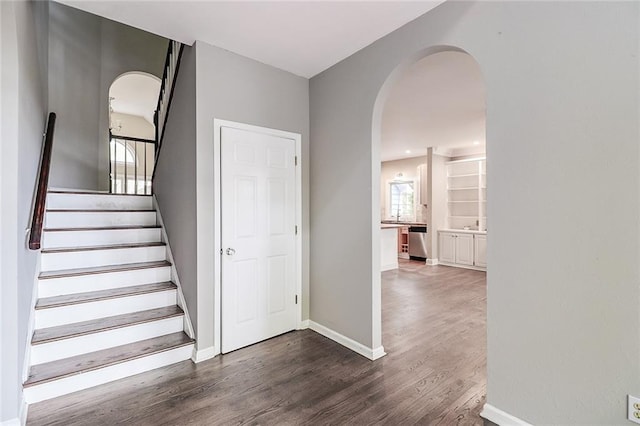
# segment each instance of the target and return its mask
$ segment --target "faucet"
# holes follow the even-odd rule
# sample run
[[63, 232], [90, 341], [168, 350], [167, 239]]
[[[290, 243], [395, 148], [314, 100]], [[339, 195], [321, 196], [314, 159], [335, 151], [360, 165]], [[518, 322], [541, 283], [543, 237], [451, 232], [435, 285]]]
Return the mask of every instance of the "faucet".
[[399, 222], [400, 214], [400, 212], [399, 207], [398, 207], [396, 215], [396, 222]]

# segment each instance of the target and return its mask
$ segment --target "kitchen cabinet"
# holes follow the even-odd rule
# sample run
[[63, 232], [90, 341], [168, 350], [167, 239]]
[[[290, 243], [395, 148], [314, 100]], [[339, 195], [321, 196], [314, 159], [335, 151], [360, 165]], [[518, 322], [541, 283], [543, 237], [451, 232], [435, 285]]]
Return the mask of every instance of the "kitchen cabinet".
[[474, 235], [474, 265], [480, 267], [486, 267], [486, 235]]
[[439, 231], [439, 240], [438, 263], [451, 266], [469, 267], [473, 269], [486, 269], [486, 235], [472, 232]]

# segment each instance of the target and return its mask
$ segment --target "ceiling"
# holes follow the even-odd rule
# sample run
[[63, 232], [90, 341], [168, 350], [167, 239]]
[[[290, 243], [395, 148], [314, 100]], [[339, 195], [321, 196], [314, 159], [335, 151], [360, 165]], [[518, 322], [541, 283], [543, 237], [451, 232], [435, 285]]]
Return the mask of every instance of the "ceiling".
[[455, 152], [464, 147], [472, 148], [477, 147], [476, 151], [484, 152], [485, 138], [485, 91], [483, 78], [478, 64], [470, 55], [460, 52], [443, 52], [428, 56], [410, 67], [391, 90], [383, 110], [381, 159], [384, 161], [426, 155], [428, 147], [437, 147], [440, 152]]
[[307, 78], [314, 76], [394, 30], [415, 19], [440, 4], [443, 0], [399, 1], [169, 1], [56, 0], [61, 3], [191, 45], [197, 39], [205, 42]]
[[157, 103], [161, 84], [158, 78], [147, 74], [134, 72], [126, 74], [120, 77], [113, 82], [110, 88], [109, 93], [110, 98], [115, 98], [110, 102], [114, 112], [144, 117], [149, 123], [153, 124], [153, 116]]

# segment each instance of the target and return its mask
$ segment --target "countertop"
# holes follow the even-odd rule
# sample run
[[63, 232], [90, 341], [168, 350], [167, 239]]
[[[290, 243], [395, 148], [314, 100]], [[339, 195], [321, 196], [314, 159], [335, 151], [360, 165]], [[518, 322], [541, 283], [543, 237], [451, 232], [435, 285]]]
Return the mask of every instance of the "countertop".
[[439, 229], [438, 232], [451, 232], [456, 233], [473, 234], [486, 235], [487, 231], [474, 230], [454, 229]]
[[408, 225], [397, 224], [385, 223], [381, 223], [381, 229], [397, 229], [402, 228], [407, 226]]

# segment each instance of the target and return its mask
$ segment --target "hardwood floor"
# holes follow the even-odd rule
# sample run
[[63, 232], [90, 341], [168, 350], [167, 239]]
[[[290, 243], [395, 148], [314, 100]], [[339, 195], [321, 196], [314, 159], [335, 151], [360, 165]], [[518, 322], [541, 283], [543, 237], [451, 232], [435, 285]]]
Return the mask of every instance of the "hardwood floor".
[[28, 415], [28, 425], [102, 425], [125, 424], [141, 425], [316, 424], [369, 424], [482, 425], [482, 420], [478, 415], [484, 402], [486, 385], [486, 273], [444, 266], [428, 267], [419, 262], [401, 261], [401, 269], [383, 273], [383, 344], [388, 355], [374, 363], [310, 330], [292, 332], [196, 365], [187, 361], [77, 393], [31, 405]]

